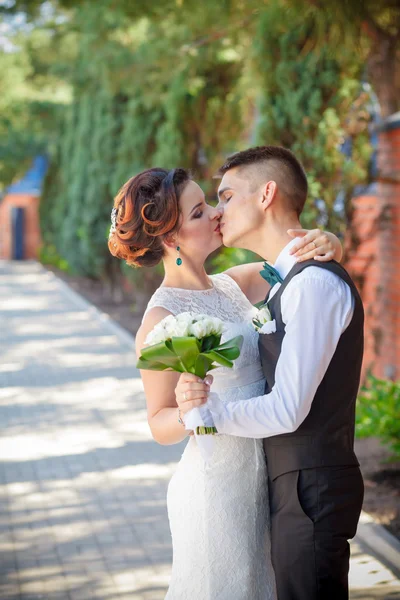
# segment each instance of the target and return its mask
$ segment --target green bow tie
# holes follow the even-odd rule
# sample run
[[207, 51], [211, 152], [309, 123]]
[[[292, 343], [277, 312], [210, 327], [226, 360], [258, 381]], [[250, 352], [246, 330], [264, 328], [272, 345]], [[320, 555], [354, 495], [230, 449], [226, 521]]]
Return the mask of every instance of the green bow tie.
[[284, 281], [283, 280], [276, 269], [272, 266], [266, 262], [264, 262], [262, 271], [260, 271], [261, 276], [273, 287], [276, 283], [281, 283]]

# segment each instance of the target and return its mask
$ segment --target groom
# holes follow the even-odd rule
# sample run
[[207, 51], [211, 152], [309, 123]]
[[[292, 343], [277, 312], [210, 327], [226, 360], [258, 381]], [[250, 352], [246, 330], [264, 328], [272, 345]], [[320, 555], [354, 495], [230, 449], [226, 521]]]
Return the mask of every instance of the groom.
[[318, 262], [311, 259], [298, 264], [290, 252], [296, 242], [287, 235], [287, 230], [301, 227], [299, 219], [307, 197], [307, 180], [302, 166], [290, 151], [281, 147], [268, 146], [249, 149], [231, 156], [220, 170], [223, 176], [218, 192], [222, 209], [221, 228], [224, 246], [246, 248], [274, 263], [276, 282], [266, 299], [276, 326], [276, 332], [260, 334], [259, 349], [266, 382], [265, 395], [240, 402], [211, 404], [211, 413], [219, 433], [263, 439], [269, 474], [270, 507], [272, 518], [272, 552], [279, 600], [344, 600], [348, 598], [349, 540], [355, 535], [363, 499], [363, 484], [358, 462], [353, 450], [356, 401], [363, 353], [363, 306], [355, 285], [346, 271], [336, 262]]

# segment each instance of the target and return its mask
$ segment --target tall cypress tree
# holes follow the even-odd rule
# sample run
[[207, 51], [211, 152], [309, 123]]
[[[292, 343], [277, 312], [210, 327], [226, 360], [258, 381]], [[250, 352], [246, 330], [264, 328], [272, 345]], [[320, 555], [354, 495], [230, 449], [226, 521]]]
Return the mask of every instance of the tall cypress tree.
[[368, 131], [358, 138], [354, 146], [352, 159], [347, 158], [340, 150], [346, 135], [345, 127], [351, 103], [361, 89], [360, 78], [361, 74], [360, 65], [352, 63], [352, 58], [338, 48], [334, 54], [329, 45], [313, 51], [313, 41], [316, 35], [313, 14], [306, 18], [299, 12], [292, 11], [292, 20], [290, 28], [282, 20], [282, 13], [279, 2], [274, 1], [261, 13], [253, 46], [254, 66], [254, 78], [258, 85], [257, 108], [253, 137], [255, 144], [279, 144], [289, 148], [302, 160], [309, 177], [311, 202], [307, 206], [303, 219], [306, 225], [314, 225], [316, 219], [336, 231], [345, 225], [342, 214], [335, 210], [335, 201], [341, 189], [349, 197], [354, 185], [366, 177], [366, 163], [363, 150], [368, 143]]

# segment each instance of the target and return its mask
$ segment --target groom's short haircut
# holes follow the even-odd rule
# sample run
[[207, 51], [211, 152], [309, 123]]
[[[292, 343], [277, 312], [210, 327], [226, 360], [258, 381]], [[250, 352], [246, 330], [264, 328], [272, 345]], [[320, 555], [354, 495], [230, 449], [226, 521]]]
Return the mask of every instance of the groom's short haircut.
[[275, 146], [258, 146], [234, 154], [229, 157], [219, 170], [219, 174], [223, 175], [228, 171], [235, 168], [239, 176], [250, 180], [252, 192], [256, 190], [262, 184], [270, 180], [276, 181], [279, 191], [286, 199], [290, 208], [300, 215], [304, 207], [308, 191], [308, 186], [306, 174], [302, 165], [291, 151], [283, 147]]

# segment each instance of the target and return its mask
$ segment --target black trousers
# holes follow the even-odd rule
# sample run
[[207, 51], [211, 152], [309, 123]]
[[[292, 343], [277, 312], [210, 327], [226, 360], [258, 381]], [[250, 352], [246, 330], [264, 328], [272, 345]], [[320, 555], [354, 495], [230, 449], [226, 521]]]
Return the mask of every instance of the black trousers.
[[348, 600], [349, 540], [355, 535], [363, 501], [364, 487], [359, 467], [333, 467], [308, 469], [286, 473], [269, 482], [270, 504], [272, 519], [272, 559], [276, 577], [278, 600]]

